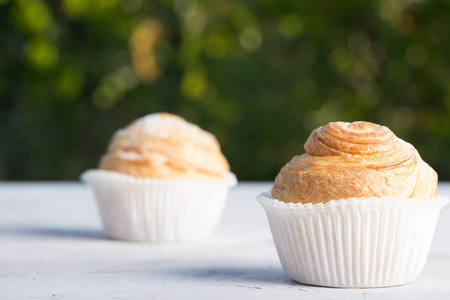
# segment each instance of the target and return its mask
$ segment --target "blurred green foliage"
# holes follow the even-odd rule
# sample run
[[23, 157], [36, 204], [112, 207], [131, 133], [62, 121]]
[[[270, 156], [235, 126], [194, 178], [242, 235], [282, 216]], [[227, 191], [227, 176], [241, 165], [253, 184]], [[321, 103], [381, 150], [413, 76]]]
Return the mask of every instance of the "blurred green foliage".
[[285, 1], [265, 0], [253, 1], [163, 0], [155, 1], [133, 0], [69, 0], [59, 1], [29, 0], [0, 0], [0, 178], [9, 180], [76, 179], [83, 170], [95, 167], [113, 132], [139, 117], [152, 112], [166, 111], [178, 114], [216, 135], [234, 171], [241, 180], [272, 180], [283, 165], [294, 155], [304, 153], [303, 145], [311, 130], [330, 121], [367, 120], [388, 126], [399, 136], [415, 145], [425, 160], [436, 169], [442, 180], [450, 180], [450, 157], [448, 149], [450, 138], [450, 1], [446, 0]]

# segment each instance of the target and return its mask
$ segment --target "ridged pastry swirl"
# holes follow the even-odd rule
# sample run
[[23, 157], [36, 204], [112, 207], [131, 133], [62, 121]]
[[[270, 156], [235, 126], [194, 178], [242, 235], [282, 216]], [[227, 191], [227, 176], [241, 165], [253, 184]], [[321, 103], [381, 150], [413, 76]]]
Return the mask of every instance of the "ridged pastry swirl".
[[311, 134], [304, 146], [306, 154], [296, 156], [282, 168], [275, 181], [272, 191], [272, 197], [284, 202], [319, 203], [346, 198], [359, 197], [403, 196], [412, 198], [417, 197], [432, 197], [436, 195], [437, 187], [437, 174], [430, 166], [425, 163], [412, 145], [395, 136], [393, 132], [386, 127], [367, 122], [356, 122], [352, 123], [334, 122], [314, 130]]
[[158, 113], [145, 116], [135, 121], [125, 128], [116, 132], [108, 148], [107, 153], [103, 156], [99, 165], [100, 169], [118, 172], [136, 177], [163, 178], [173, 178], [224, 177], [229, 170], [228, 162], [221, 152], [217, 139], [211, 134], [175, 115], [164, 113]]

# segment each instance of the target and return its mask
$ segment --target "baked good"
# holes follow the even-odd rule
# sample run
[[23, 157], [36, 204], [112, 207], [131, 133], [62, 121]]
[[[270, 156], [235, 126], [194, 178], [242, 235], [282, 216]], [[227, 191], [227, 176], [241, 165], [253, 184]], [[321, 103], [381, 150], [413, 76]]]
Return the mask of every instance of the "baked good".
[[166, 113], [156, 113], [138, 119], [125, 128], [117, 131], [110, 142], [107, 153], [103, 156], [99, 165], [99, 169], [113, 171], [137, 177], [162, 178], [179, 178], [184, 177], [193, 178], [210, 177], [223, 178], [229, 170], [228, 162], [221, 152], [219, 144], [215, 136], [178, 116]]
[[305, 144], [306, 154], [296, 156], [282, 168], [275, 181], [272, 191], [272, 197], [285, 202], [317, 203], [353, 197], [370, 197], [401, 196], [413, 198], [434, 197], [437, 191], [437, 173], [423, 161], [415, 148], [410, 144], [395, 136], [391, 130], [386, 127], [367, 122], [357, 122], [351, 123], [335, 122], [316, 129], [312, 132]]
[[305, 284], [334, 287], [370, 288], [400, 285], [410, 282], [418, 276], [424, 267], [440, 209], [449, 202], [447, 197], [436, 196], [437, 184], [437, 175], [421, 158], [413, 146], [398, 138], [386, 127], [367, 122], [357, 122], [351, 123], [337, 122], [328, 124], [313, 131], [305, 145], [306, 154], [296, 156], [280, 170], [271, 191], [260, 194], [257, 198], [266, 211], [274, 241], [283, 269], [291, 279]]
[[228, 190], [237, 183], [235, 176], [230, 172], [228, 163], [220, 150], [219, 143], [213, 135], [186, 121], [180, 117], [166, 113], [156, 113], [141, 118], [115, 133], [111, 141], [107, 152], [101, 159], [98, 169], [83, 172], [81, 179], [93, 187], [106, 234], [110, 237], [123, 240], [157, 243], [192, 241], [199, 240], [212, 234], [222, 214]]

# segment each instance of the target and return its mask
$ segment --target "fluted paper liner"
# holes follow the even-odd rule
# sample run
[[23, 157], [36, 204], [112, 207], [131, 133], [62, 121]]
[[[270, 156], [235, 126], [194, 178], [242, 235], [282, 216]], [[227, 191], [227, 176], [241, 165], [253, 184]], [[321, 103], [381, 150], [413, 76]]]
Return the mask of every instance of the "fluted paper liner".
[[116, 172], [100, 170], [88, 170], [81, 175], [82, 180], [92, 186], [95, 194], [106, 234], [110, 237], [118, 239], [155, 243], [166, 242], [192, 241], [201, 239], [211, 234], [217, 225], [222, 213], [229, 188], [237, 183], [236, 178], [232, 173], [228, 173], [224, 179], [161, 179], [137, 178]]
[[361, 288], [395, 286], [410, 282], [420, 274], [426, 261], [434, 232], [439, 212], [443, 206], [449, 202], [446, 196], [439, 196], [428, 199], [418, 199], [391, 197], [379, 198], [353, 198], [316, 204], [286, 203], [272, 198], [270, 193], [262, 193], [257, 198], [266, 211], [276, 248], [283, 268], [288, 277], [303, 284], [333, 287], [354, 287]]

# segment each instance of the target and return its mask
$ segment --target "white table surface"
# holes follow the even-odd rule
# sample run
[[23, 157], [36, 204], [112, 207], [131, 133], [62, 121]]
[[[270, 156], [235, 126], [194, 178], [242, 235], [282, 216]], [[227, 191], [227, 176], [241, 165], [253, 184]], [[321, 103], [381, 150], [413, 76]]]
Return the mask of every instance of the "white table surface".
[[[282, 269], [273, 242], [264, 210], [254, 199], [258, 193], [269, 189], [271, 183], [241, 183], [230, 192], [223, 217], [214, 235], [209, 239], [201, 242], [185, 244], [159, 245], [143, 244], [107, 239], [103, 233], [96, 205], [91, 191], [80, 183], [5, 183], [0, 183], [0, 299], [326, 299], [450, 299], [450, 204], [442, 209], [427, 263], [419, 278], [407, 285], [397, 287], [373, 289], [336, 289], [301, 285], [288, 279]], [[439, 185], [439, 193], [450, 195], [450, 182]]]

